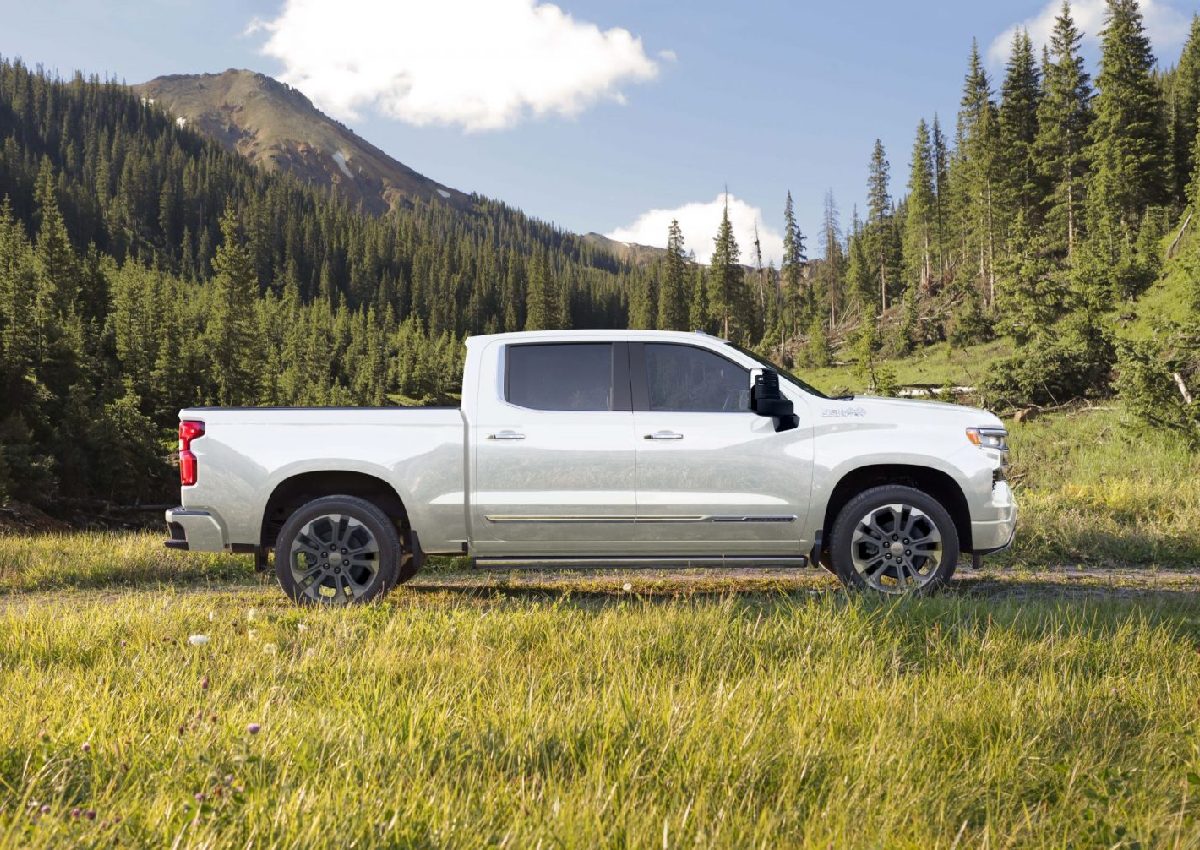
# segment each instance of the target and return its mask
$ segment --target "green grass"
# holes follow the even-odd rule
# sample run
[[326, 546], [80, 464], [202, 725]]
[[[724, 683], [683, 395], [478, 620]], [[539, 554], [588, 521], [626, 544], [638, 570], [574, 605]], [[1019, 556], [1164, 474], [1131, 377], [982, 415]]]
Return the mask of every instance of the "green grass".
[[[1008, 337], [970, 346], [955, 348], [944, 342], [926, 347], [905, 358], [883, 361], [881, 365], [892, 370], [899, 385], [927, 384], [977, 387], [995, 362], [1013, 353], [1013, 343]], [[796, 373], [805, 380], [824, 391], [845, 390], [863, 392], [866, 384], [855, 375], [851, 364], [822, 368], [797, 368]]]
[[[9, 596], [0, 611], [0, 845], [30, 847], [85, 846], [474, 846], [889, 846], [1115, 846], [1122, 840], [1193, 847], [1200, 841], [1196, 695], [1200, 690], [1200, 609], [1193, 592], [1124, 600], [959, 595], [891, 603], [827, 592], [643, 595], [610, 593], [488, 592], [447, 588], [401, 589], [384, 603], [349, 612], [291, 608], [270, 587], [196, 593], [174, 590]], [[205, 646], [188, 645], [191, 633], [210, 637]]]

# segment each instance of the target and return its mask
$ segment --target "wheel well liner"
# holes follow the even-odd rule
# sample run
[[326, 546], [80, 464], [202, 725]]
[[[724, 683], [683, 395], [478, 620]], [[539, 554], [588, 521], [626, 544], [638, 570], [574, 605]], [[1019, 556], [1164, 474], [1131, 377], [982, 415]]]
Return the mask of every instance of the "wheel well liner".
[[279, 532], [289, 516], [301, 506], [317, 498], [334, 495], [348, 495], [365, 499], [375, 504], [405, 532], [411, 530], [406, 509], [394, 488], [381, 479], [364, 473], [340, 471], [302, 473], [280, 482], [270, 496], [264, 510], [260, 535], [260, 547], [274, 547]]
[[888, 485], [899, 485], [913, 487], [934, 498], [946, 508], [955, 524], [960, 543], [960, 551], [967, 552], [972, 550], [971, 522], [968, 504], [962, 489], [952, 477], [939, 470], [919, 466], [891, 464], [860, 467], [849, 472], [838, 481], [828, 502], [822, 527], [822, 541], [827, 548], [832, 535], [832, 527], [841, 509], [858, 494], [873, 487]]

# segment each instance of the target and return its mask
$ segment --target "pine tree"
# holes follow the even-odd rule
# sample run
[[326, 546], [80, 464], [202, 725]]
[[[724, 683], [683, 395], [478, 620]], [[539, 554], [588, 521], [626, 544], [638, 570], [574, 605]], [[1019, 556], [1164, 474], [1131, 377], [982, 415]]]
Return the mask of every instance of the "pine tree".
[[1093, 117], [1091, 84], [1079, 48], [1082, 36], [1075, 27], [1068, 0], [1064, 1], [1052, 33], [1050, 47], [1051, 62], [1047, 65], [1044, 83], [1044, 95], [1038, 107], [1038, 134], [1034, 144], [1034, 155], [1039, 172], [1047, 188], [1045, 227], [1049, 249], [1062, 256], [1072, 258], [1081, 233], [1088, 170], [1087, 141]]
[[734, 236], [728, 210], [728, 198], [726, 197], [718, 232], [714, 240], [714, 249], [710, 262], [710, 276], [707, 288], [711, 311], [718, 321], [722, 336], [729, 339], [735, 330], [740, 334], [746, 329], [745, 316], [741, 309], [744, 304], [744, 271], [740, 263], [740, 251]]
[[941, 127], [939, 117], [935, 113], [931, 133], [931, 154], [934, 183], [934, 239], [936, 263], [936, 274], [939, 285], [944, 284], [947, 276], [946, 259], [950, 255], [952, 245], [948, 242], [949, 230], [946, 219], [949, 211], [952, 196], [949, 173], [949, 152], [947, 142]]
[[994, 302], [996, 280], [994, 266], [997, 250], [997, 215], [996, 202], [998, 155], [998, 120], [989, 79], [983, 65], [977, 42], [973, 43], [958, 120], [955, 171], [951, 178], [955, 185], [962, 262], [977, 265], [976, 283], [986, 292], [988, 307]]
[[1089, 153], [1094, 169], [1089, 189], [1090, 225], [1097, 236], [1105, 240], [1108, 253], [1119, 249], [1118, 240], [1131, 244], [1147, 207], [1165, 202], [1167, 181], [1165, 124], [1159, 90], [1153, 75], [1155, 61], [1137, 0], [1108, 0], [1108, 18], [1102, 34], [1102, 56]]
[[804, 237], [796, 221], [792, 196], [789, 190], [785, 201], [784, 219], [783, 252], [780, 269], [784, 302], [786, 306], [785, 335], [799, 334], [803, 302], [802, 293], [802, 277], [803, 267], [807, 259], [805, 251]]
[[1188, 187], [1197, 163], [1193, 153], [1193, 141], [1200, 126], [1200, 14], [1194, 14], [1189, 35], [1178, 64], [1175, 69], [1170, 101], [1170, 141], [1174, 200], [1181, 205], [1188, 203]]
[[919, 292], [927, 294], [930, 290], [934, 267], [933, 252], [936, 243], [935, 230], [936, 202], [934, 183], [933, 152], [928, 127], [923, 118], [918, 125], [912, 155], [908, 187], [909, 191], [905, 221], [904, 255], [909, 284], [916, 286]]
[[558, 313], [558, 308], [544, 253], [538, 250], [529, 262], [527, 275], [528, 283], [526, 302], [526, 317], [525, 330], [542, 330], [551, 328]]
[[869, 245], [870, 260], [878, 289], [880, 309], [884, 311], [888, 310], [889, 296], [896, 283], [896, 266], [899, 258], [889, 185], [890, 167], [882, 141], [876, 138], [870, 165], [868, 179], [868, 218], [865, 229]]
[[704, 268], [697, 263], [692, 263], [692, 279], [690, 288], [689, 321], [692, 330], [711, 332], [713, 328], [711, 318], [712, 314], [708, 290], [708, 283]]
[[1005, 79], [1002, 85], [998, 119], [999, 147], [1002, 202], [1005, 220], [1010, 223], [1008, 237], [1012, 236], [1012, 224], [1019, 221], [1024, 228], [1035, 228], [1040, 222], [1045, 190], [1034, 155], [1034, 147], [1038, 132], [1038, 108], [1042, 96], [1040, 72], [1035, 62], [1032, 42], [1026, 30], [1019, 30], [1014, 36]]
[[256, 323], [254, 319], [253, 306], [257, 293], [257, 277], [252, 256], [241, 235], [237, 216], [230, 206], [222, 216], [220, 224], [222, 239], [212, 262], [214, 274], [212, 281], [213, 296], [208, 319], [207, 339], [211, 360], [216, 403], [223, 405], [240, 405], [253, 403], [256, 396]]
[[684, 238], [677, 220], [672, 220], [668, 233], [667, 252], [663, 265], [663, 275], [658, 306], [658, 328], [670, 330], [686, 330], [688, 323], [687, 281], [687, 264], [684, 252]]
[[845, 260], [842, 249], [842, 235], [839, 220], [839, 214], [832, 190], [827, 190], [824, 201], [821, 234], [821, 240], [823, 247], [823, 261], [818, 268], [822, 289], [828, 305], [828, 325], [830, 332], [834, 329], [843, 305], [843, 268]]

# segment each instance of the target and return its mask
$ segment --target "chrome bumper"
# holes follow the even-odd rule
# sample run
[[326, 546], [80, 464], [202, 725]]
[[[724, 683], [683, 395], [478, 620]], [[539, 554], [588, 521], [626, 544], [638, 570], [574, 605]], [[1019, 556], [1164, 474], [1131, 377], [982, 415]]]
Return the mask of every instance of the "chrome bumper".
[[168, 548], [192, 551], [222, 551], [226, 548], [224, 531], [215, 517], [207, 511], [177, 507], [166, 511], [165, 516], [171, 536], [163, 543]]

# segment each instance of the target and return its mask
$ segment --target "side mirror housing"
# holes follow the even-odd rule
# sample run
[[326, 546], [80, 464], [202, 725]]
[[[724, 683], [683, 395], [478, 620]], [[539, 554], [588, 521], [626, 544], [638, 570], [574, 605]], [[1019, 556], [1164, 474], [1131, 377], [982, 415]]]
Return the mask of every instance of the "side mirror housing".
[[798, 427], [799, 420], [794, 411], [793, 403], [783, 395], [779, 385], [779, 378], [777, 373], [771, 370], [764, 370], [756, 376], [751, 392], [751, 408], [757, 415], [774, 419], [776, 433]]

